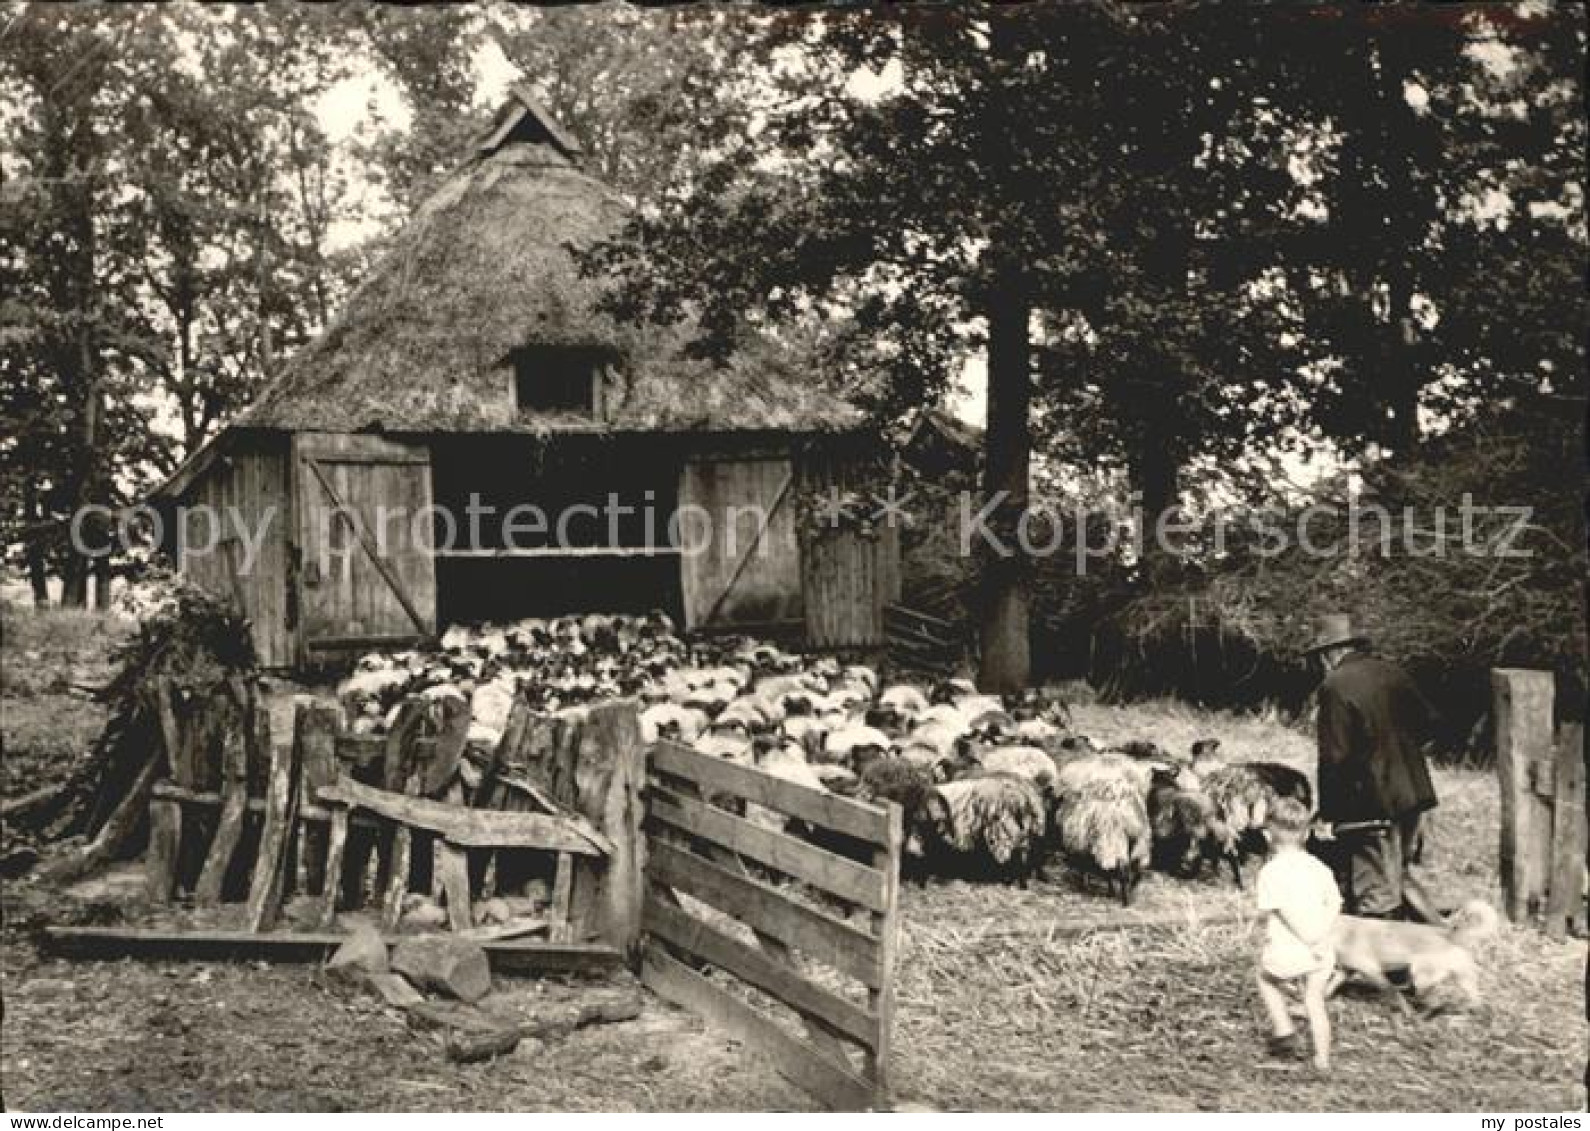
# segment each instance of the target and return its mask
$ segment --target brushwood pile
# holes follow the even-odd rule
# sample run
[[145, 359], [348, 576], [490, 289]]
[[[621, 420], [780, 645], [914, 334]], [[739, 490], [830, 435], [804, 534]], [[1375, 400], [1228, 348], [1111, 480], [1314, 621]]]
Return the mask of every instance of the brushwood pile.
[[[903, 870], [909, 878], [946, 876], [1023, 884], [1050, 864], [1071, 869], [1081, 883], [1127, 902], [1149, 868], [1187, 879], [1227, 865], [1236, 876], [1242, 855], [1260, 850], [1267, 807], [1280, 795], [1312, 800], [1307, 777], [1279, 763], [1224, 761], [1213, 738], [1173, 753], [1145, 740], [1102, 749], [1074, 730], [1064, 702], [1040, 689], [1009, 698], [983, 694], [965, 679], [919, 678], [824, 656], [804, 655], [749, 638], [683, 639], [664, 613], [643, 616], [587, 615], [448, 629], [435, 650], [371, 653], [361, 658], [337, 690], [355, 733], [383, 733], [407, 696], [463, 700], [471, 710], [470, 751], [482, 759], [499, 741], [516, 698], [537, 712], [554, 713], [621, 696], [637, 699], [644, 740], [670, 739], [709, 756], [757, 769], [805, 787], [871, 803], [894, 802], [902, 807], [906, 836]], [[747, 805], [746, 820], [785, 829], [780, 815]]]

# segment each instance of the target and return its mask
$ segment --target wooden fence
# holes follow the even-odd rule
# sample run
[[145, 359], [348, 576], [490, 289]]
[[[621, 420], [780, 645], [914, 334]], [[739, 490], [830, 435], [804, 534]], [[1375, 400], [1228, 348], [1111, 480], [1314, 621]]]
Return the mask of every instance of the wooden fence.
[[[401, 704], [390, 732], [376, 737], [344, 734], [341, 708], [331, 702], [299, 699], [291, 742], [273, 742], [263, 698], [252, 684], [237, 679], [213, 695], [193, 700], [163, 684], [155, 692], [167, 776], [151, 789], [147, 893], [157, 903], [184, 894], [201, 907], [244, 901], [246, 931], [264, 933], [276, 925], [283, 903], [297, 892], [315, 898], [310, 929], [330, 930], [339, 911], [369, 906], [389, 932], [397, 928], [411, 893], [434, 893], [446, 907], [449, 928], [486, 940], [542, 934], [550, 945], [599, 938], [621, 954], [638, 942], [640, 881], [638, 857], [643, 751], [635, 705], [623, 700], [560, 716], [539, 716], [517, 701], [500, 743], [465, 781], [461, 772], [471, 713], [462, 701], [412, 698]], [[545, 914], [491, 925], [476, 921], [479, 903], [544, 872], [550, 884]]]
[[1554, 730], [1553, 713], [1554, 682], [1550, 672], [1515, 669], [1493, 670], [1494, 715], [1497, 753], [1496, 765], [1501, 787], [1500, 868], [1506, 913], [1515, 923], [1541, 920], [1548, 934], [1560, 940], [1570, 931], [1583, 934], [1586, 928], [1586, 863], [1585, 752], [1582, 726], [1570, 724]]
[[[860, 1110], [886, 1105], [895, 956], [898, 936], [898, 872], [902, 833], [899, 807], [877, 808], [796, 785], [755, 769], [704, 756], [675, 743], [661, 742], [649, 751], [642, 981], [656, 993], [717, 1023], [769, 1057], [780, 1072], [833, 1109]], [[784, 830], [798, 821], [803, 838]]]

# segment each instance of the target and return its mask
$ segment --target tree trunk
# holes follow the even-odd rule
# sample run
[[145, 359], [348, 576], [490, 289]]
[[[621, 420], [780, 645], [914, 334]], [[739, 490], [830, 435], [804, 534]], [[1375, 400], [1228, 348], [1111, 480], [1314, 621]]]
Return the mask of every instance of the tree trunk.
[[25, 525], [31, 529], [24, 542], [24, 554], [34, 606], [40, 609], [48, 608], [50, 601], [48, 587], [48, 573], [42, 529], [43, 517], [35, 486], [31, 479], [25, 479], [23, 485], [23, 507]]
[[1027, 687], [1031, 673], [1030, 630], [1030, 559], [1017, 534], [1028, 504], [1031, 441], [1029, 423], [1031, 392], [1030, 291], [1018, 264], [1003, 255], [994, 268], [994, 283], [987, 318], [989, 328], [987, 354], [987, 425], [984, 476], [984, 504], [999, 499], [988, 525], [996, 533], [1000, 548], [982, 547], [983, 598], [979, 687], [989, 693], [1017, 692]]
[[1152, 577], [1170, 566], [1176, 559], [1176, 552], [1183, 549], [1173, 537], [1162, 542], [1158, 534], [1160, 519], [1179, 505], [1179, 461], [1176, 455], [1178, 439], [1174, 434], [1174, 421], [1156, 414], [1145, 421], [1144, 437], [1135, 465], [1135, 486], [1140, 495], [1142, 520], [1142, 557], [1145, 573]]

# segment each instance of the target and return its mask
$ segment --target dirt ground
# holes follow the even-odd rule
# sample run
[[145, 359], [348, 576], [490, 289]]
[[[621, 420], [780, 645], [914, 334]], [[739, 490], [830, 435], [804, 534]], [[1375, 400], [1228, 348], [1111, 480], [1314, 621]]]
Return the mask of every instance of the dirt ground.
[[[1336, 1069], [1323, 1079], [1305, 1067], [1265, 1064], [1257, 1002], [1248, 984], [1254, 935], [1246, 900], [1228, 880], [1188, 883], [1149, 878], [1134, 912], [1175, 917], [1178, 925], [1069, 934], [1077, 919], [1115, 919], [1115, 907], [1059, 870], [1026, 891], [956, 882], [906, 887], [893, 1072], [898, 1100], [954, 1109], [1558, 1110], [1583, 1106], [1585, 943], [1552, 943], [1535, 930], [1507, 926], [1482, 960], [1485, 1009], [1474, 1015], [1413, 1020], [1379, 998], [1345, 995], [1335, 1001]], [[431, 1037], [411, 1033], [398, 1013], [303, 966], [67, 962], [40, 957], [30, 939], [39, 921], [111, 921], [136, 913], [138, 872], [125, 869], [64, 893], [19, 880], [0, 889], [5, 921], [0, 941], [0, 1076], [7, 1108], [35, 1110], [802, 1110], [811, 1104], [765, 1062], [713, 1029], [653, 999], [636, 1021], [593, 1027], [484, 1065], [452, 1066]], [[80, 734], [93, 732], [92, 708], [43, 668], [87, 659], [30, 660], [28, 682], [13, 681], [18, 644], [8, 616], [1, 724], [7, 754], [28, 760], [1, 777], [7, 797], [62, 774]], [[1436, 780], [1443, 802], [1430, 832], [1427, 877], [1442, 900], [1496, 896], [1497, 792], [1488, 774], [1442, 770]], [[1272, 718], [1215, 716], [1168, 704], [1078, 708], [1077, 727], [1100, 742], [1142, 736], [1174, 748], [1203, 735], [1220, 737], [1232, 758], [1269, 757], [1307, 764], [1309, 739]], [[580, 993], [577, 981], [523, 979], [504, 984], [510, 1000], [525, 1004]]]

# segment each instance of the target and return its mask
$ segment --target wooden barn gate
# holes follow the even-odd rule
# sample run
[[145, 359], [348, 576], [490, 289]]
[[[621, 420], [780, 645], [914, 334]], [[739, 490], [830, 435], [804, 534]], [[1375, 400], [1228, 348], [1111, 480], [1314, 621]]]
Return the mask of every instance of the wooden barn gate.
[[1506, 912], [1515, 923], [1541, 919], [1548, 934], [1560, 940], [1571, 930], [1582, 935], [1586, 928], [1585, 880], [1587, 847], [1585, 793], [1586, 774], [1583, 729], [1578, 724], [1553, 729], [1554, 680], [1551, 672], [1498, 668], [1492, 672], [1497, 770], [1501, 787], [1500, 868]]
[[[858, 1110], [886, 1106], [895, 959], [898, 942], [898, 870], [902, 837], [899, 807], [878, 808], [804, 787], [664, 741], [651, 746], [648, 759], [645, 888], [642, 907], [643, 982], [658, 995], [704, 1016], [768, 1056], [782, 1074], [833, 1109]], [[759, 809], [802, 823], [811, 839], [802, 839], [736, 812]], [[840, 852], [818, 847], [812, 840], [835, 844]]]

